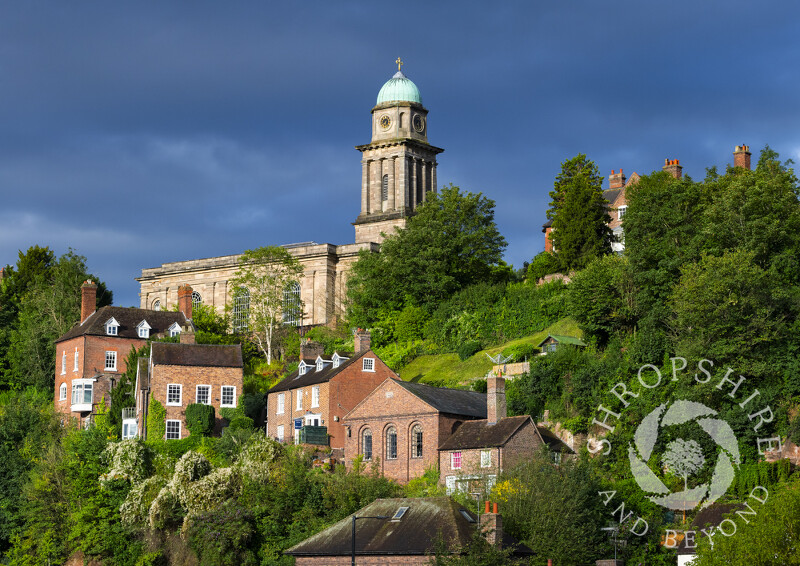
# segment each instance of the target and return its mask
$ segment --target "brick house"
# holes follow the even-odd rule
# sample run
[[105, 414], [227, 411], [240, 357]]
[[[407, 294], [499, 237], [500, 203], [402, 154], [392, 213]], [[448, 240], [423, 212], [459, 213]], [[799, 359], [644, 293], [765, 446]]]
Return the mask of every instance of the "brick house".
[[55, 409], [66, 416], [73, 417], [81, 424], [86, 424], [96, 412], [99, 403], [104, 398], [106, 405], [110, 403], [109, 393], [126, 369], [126, 360], [131, 349], [144, 346], [150, 338], [168, 335], [177, 336], [184, 330], [193, 328], [191, 324], [191, 288], [185, 285], [181, 289], [181, 310], [177, 312], [158, 311], [143, 309], [106, 306], [96, 310], [97, 284], [87, 280], [81, 287], [81, 318], [79, 323], [55, 341], [56, 350], [55, 377]]
[[324, 359], [322, 345], [307, 341], [301, 347], [301, 359], [298, 369], [268, 391], [267, 400], [267, 435], [281, 441], [306, 442], [310, 444], [327, 444], [335, 451], [334, 456], [341, 457], [345, 446], [345, 433], [342, 418], [380, 384], [388, 378], [398, 377], [370, 348], [370, 336], [368, 332], [357, 332], [355, 339], [356, 353], [352, 355], [335, 353], [330, 359]]
[[479, 517], [449, 497], [429, 497], [425, 498], [406, 498], [378, 499], [341, 521], [286, 550], [284, 554], [294, 557], [296, 566], [348, 566], [356, 555], [357, 564], [367, 566], [385, 566], [428, 565], [440, 540], [450, 549], [462, 549], [469, 545], [476, 529], [482, 529], [489, 543], [505, 549], [512, 548], [510, 563], [528, 559], [532, 553], [530, 549], [506, 533], [496, 503], [491, 510], [487, 502], [486, 511]]
[[141, 359], [138, 368], [135, 392], [136, 396], [136, 416], [139, 437], [146, 438], [147, 430], [146, 425], [151, 399], [155, 399], [165, 408], [166, 416], [164, 439], [183, 439], [189, 436], [185, 415], [188, 405], [196, 403], [214, 406], [216, 421], [215, 431], [219, 432], [222, 427], [220, 408], [236, 408], [238, 396], [243, 392], [243, 362], [241, 345], [214, 345], [187, 343], [173, 343], [153, 342], [150, 357]]
[[345, 462], [349, 467], [356, 456], [361, 455], [365, 462], [375, 462], [382, 474], [403, 483], [422, 475], [426, 469], [437, 465], [439, 447], [447, 439], [466, 421], [486, 418], [486, 395], [477, 392], [435, 387], [388, 378], [345, 416], [345, 424], [348, 429], [345, 445]]
[[488, 493], [501, 472], [528, 460], [545, 446], [558, 462], [562, 453], [572, 453], [571, 449], [548, 430], [537, 426], [529, 415], [506, 417], [505, 378], [492, 376], [487, 379], [487, 419], [465, 422], [439, 446], [439, 459], [440, 483], [446, 486], [448, 494], [457, 491]]

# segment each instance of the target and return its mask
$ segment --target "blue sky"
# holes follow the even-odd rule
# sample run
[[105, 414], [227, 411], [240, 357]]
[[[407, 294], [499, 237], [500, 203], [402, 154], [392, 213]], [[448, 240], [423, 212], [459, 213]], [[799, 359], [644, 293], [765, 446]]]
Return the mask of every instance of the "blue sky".
[[800, 2], [684, 1], [448, 2], [403, 3], [331, 2], [278, 3], [246, 2], [2, 2], [0, 13], [0, 265], [16, 263], [17, 252], [38, 243], [63, 254], [70, 247], [87, 257], [90, 270], [109, 285], [119, 306], [137, 305], [140, 269], [168, 262], [235, 253], [258, 246], [306, 241], [350, 243], [360, 202], [360, 153], [353, 148], [370, 140], [370, 113], [381, 85], [393, 75], [397, 56], [406, 61], [402, 71], [417, 84], [429, 112], [429, 142], [446, 150], [439, 157], [438, 180], [495, 199], [497, 224], [509, 243], [505, 259], [517, 267], [543, 249], [541, 229], [553, 182], [562, 161], [585, 152], [606, 178], [613, 168], [643, 174], [661, 168], [665, 158], [680, 159], [685, 174], [702, 179], [708, 166], [726, 167], [736, 144], [750, 144], [755, 156], [767, 143], [784, 158], [800, 158]]

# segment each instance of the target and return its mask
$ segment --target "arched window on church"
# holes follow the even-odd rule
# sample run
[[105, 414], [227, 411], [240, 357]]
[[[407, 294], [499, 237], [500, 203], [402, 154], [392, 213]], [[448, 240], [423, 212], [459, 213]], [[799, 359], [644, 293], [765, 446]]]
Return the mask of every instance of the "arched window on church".
[[195, 291], [193, 291], [191, 295], [192, 302], [192, 306], [194, 307], [202, 303], [202, 298], [199, 292]]
[[387, 201], [388, 199], [388, 174], [383, 176], [381, 197], [382, 201]]
[[423, 435], [422, 428], [419, 424], [415, 424], [411, 430], [411, 458], [422, 458], [423, 450]]
[[250, 294], [248, 289], [244, 287], [239, 287], [234, 292], [232, 314], [232, 328], [235, 333], [243, 333], [248, 331], [249, 327]]
[[389, 426], [386, 430], [385, 437], [386, 459], [389, 460], [397, 459], [397, 434], [396, 430], [394, 426]]
[[155, 299], [152, 304], [152, 310], [157, 311], [161, 310], [161, 304], [160, 299]]
[[299, 282], [291, 282], [285, 287], [283, 295], [282, 314], [284, 324], [295, 326], [301, 325], [302, 321], [302, 304], [300, 296], [301, 288]]
[[367, 428], [362, 431], [361, 448], [361, 452], [365, 458], [362, 458], [366, 461], [372, 460], [372, 434], [371, 429]]

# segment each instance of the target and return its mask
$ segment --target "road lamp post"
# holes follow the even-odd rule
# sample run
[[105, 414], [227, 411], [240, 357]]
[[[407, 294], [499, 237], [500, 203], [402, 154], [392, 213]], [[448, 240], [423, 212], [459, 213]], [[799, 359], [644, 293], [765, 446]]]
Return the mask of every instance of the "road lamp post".
[[351, 566], [355, 566], [356, 546], [356, 521], [360, 519], [388, 519], [388, 516], [356, 516], [355, 513], [352, 517], [352, 526], [351, 549]]

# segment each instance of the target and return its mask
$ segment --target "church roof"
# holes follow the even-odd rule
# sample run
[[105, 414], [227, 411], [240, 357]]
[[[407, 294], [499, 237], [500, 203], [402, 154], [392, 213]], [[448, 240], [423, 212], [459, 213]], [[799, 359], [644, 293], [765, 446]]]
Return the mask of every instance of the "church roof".
[[416, 85], [400, 71], [397, 71], [393, 77], [385, 83], [379, 92], [376, 105], [391, 102], [407, 101], [422, 104], [420, 92]]

